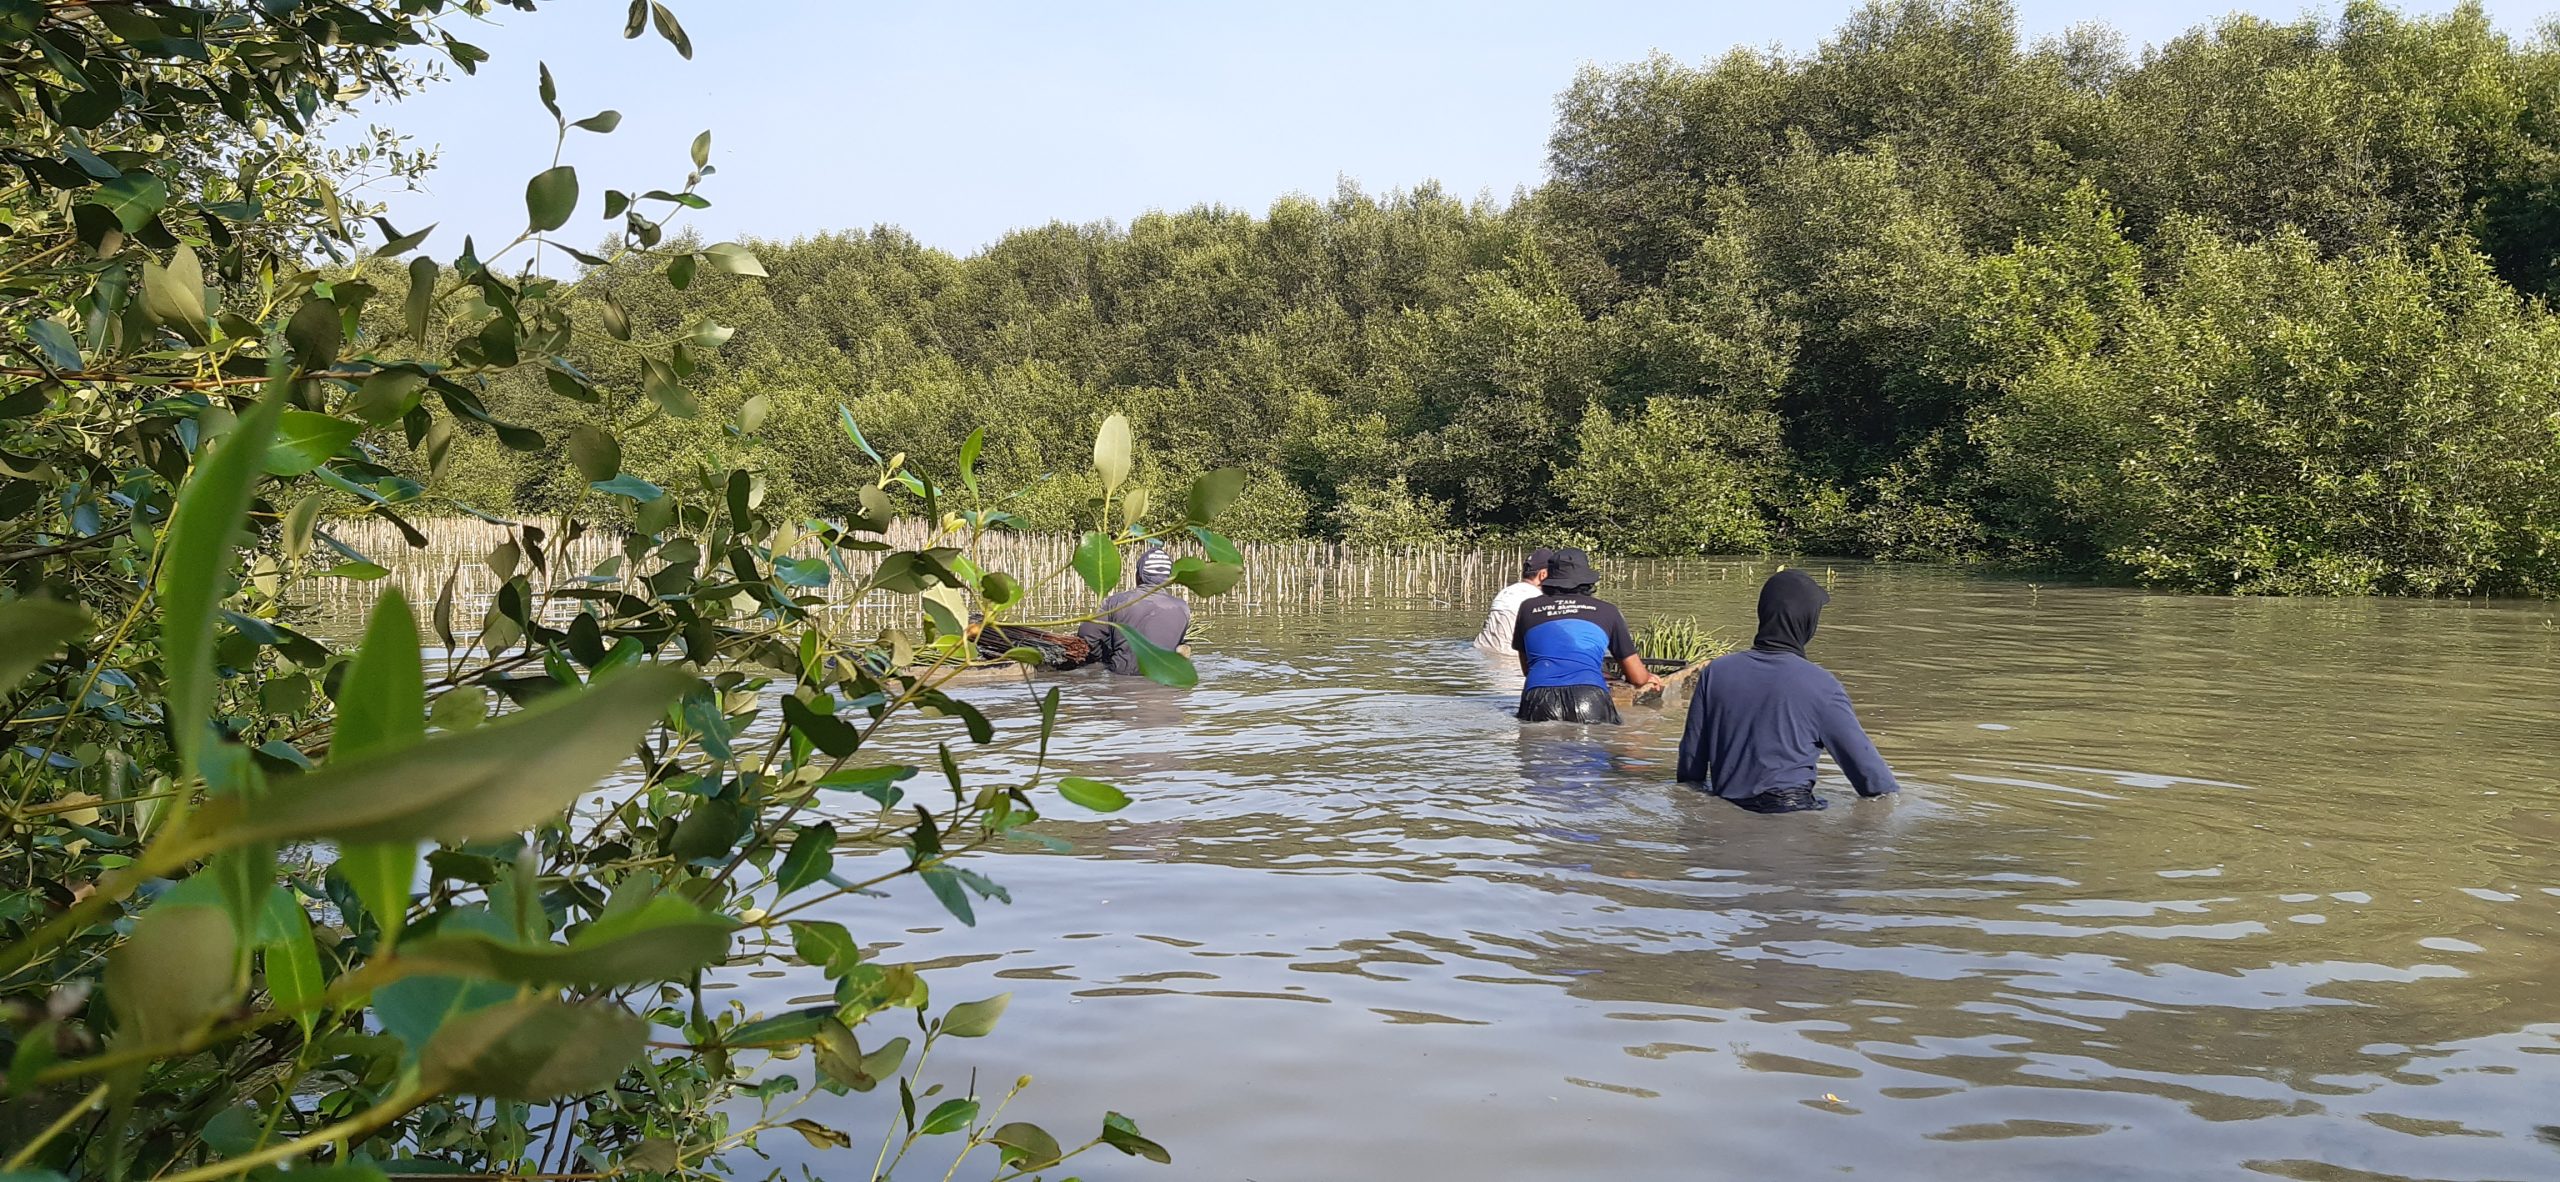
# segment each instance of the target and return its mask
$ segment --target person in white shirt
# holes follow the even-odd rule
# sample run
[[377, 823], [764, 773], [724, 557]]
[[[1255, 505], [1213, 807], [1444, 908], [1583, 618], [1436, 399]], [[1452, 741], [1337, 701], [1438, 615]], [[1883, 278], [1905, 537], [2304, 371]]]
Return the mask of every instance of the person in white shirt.
[[1518, 609], [1524, 604], [1541, 593], [1551, 559], [1551, 551], [1545, 548], [1534, 549], [1524, 560], [1520, 581], [1507, 585], [1495, 597], [1483, 628], [1474, 643], [1478, 648], [1491, 653], [1511, 653]]

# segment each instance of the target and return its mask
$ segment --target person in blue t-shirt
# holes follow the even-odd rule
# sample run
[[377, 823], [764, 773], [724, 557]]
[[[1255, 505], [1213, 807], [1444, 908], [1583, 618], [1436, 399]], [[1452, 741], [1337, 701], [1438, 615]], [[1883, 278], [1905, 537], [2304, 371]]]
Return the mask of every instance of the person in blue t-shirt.
[[1607, 661], [1618, 660], [1629, 683], [1641, 691], [1658, 683], [1636, 647], [1618, 608], [1591, 595], [1598, 578], [1583, 550], [1563, 549], [1552, 552], [1542, 593], [1519, 607], [1513, 640], [1526, 678], [1516, 715], [1522, 722], [1560, 721], [1615, 724], [1621, 721], [1607, 688]]
[[1677, 780], [1705, 785], [1716, 795], [1755, 812], [1782, 813], [1823, 809], [1828, 803], [1813, 791], [1819, 749], [1828, 751], [1861, 797], [1883, 796], [1899, 790], [1895, 778], [1863, 730], [1838, 679], [1804, 655], [1829, 595], [1802, 571], [1787, 570], [1770, 577], [1758, 597], [1758, 629], [1751, 649], [1716, 658], [1699, 675], [1678, 756]]

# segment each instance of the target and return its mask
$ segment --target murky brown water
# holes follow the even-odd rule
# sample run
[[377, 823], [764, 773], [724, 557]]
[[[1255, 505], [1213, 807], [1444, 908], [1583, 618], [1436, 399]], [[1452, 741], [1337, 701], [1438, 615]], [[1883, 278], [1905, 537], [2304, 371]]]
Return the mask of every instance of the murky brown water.
[[[1071, 1163], [1084, 1179], [1764, 1178], [2173, 1179], [2255, 1176], [2315, 1180], [2560, 1178], [2560, 611], [2545, 603], [2230, 600], [2028, 585], [1935, 570], [1841, 566], [1814, 656], [1843, 677], [1906, 792], [1822, 813], [1759, 818], [1669, 782], [1679, 714], [1639, 709], [1624, 729], [1523, 728], [1507, 716], [1517, 681], [1467, 648], [1479, 607], [1359, 598], [1209, 616], [1200, 687], [1186, 693], [1093, 673], [1070, 675], [1057, 764], [1123, 785], [1137, 803], [1109, 820], [1050, 823], [1076, 850], [976, 857], [1016, 900], [961, 928], [912, 883], [833, 913], [889, 959], [930, 962], [937, 1007], [1010, 989], [1014, 1004], [994, 1038], [949, 1044], [930, 1077], [1001, 1093], [1018, 1073], [1038, 1082], [1009, 1112], [1079, 1142], [1106, 1108], [1128, 1112], [1176, 1154], [1170, 1169], [1107, 1153]], [[1607, 593], [1631, 614], [1693, 614], [1745, 636], [1761, 564], [1626, 567]], [[763, 1145], [826, 1176], [858, 1176], [890, 1112], [880, 1096], [820, 1101], [803, 1112], [855, 1133], [861, 1161], [808, 1154], [786, 1133]], [[1036, 717], [1021, 686], [973, 688], [1006, 739], [965, 759], [972, 778], [1022, 774]], [[771, 963], [731, 974], [736, 997], [765, 1010], [826, 989], [812, 971]], [[922, 1156], [900, 1176], [938, 1177], [949, 1156]]]
[[[1506, 716], [1513, 689], [1459, 640], [1477, 624], [1474, 606], [1363, 602], [1218, 619], [1194, 692], [1070, 675], [1064, 764], [1123, 784], [1138, 802], [1108, 822], [1055, 824], [1074, 854], [1010, 853], [974, 862], [1015, 894], [964, 930], [913, 886], [835, 915], [897, 958], [931, 958], [938, 1004], [1011, 989], [1014, 1005], [995, 1038], [953, 1046], [946, 1078], [1039, 1079], [1011, 1113], [1075, 1134], [1107, 1107], [1129, 1112], [1177, 1155], [1170, 1170], [1113, 1156], [1074, 1163], [1087, 1179], [1766, 1178], [2162, 1179], [2203, 1177], [2524, 1179], [2560, 1177], [2560, 868], [2559, 625], [2549, 604], [2228, 600], [2035, 587], [1938, 571], [1841, 567], [1815, 656], [1843, 676], [1907, 792], [1813, 816], [1756, 817], [1669, 783], [1678, 716], [1640, 711], [1623, 730], [1523, 729]], [[1759, 568], [1687, 566], [1617, 591], [1630, 613], [1692, 612], [1742, 632]], [[751, 1003], [774, 1006], [824, 985], [800, 974], [738, 980]], [[817, 1114], [850, 1130], [879, 1129], [879, 1103], [859, 1096]], [[1003, 721], [1029, 715], [1019, 688], [975, 693]], [[973, 776], [1019, 770], [1019, 745], [976, 755]]]

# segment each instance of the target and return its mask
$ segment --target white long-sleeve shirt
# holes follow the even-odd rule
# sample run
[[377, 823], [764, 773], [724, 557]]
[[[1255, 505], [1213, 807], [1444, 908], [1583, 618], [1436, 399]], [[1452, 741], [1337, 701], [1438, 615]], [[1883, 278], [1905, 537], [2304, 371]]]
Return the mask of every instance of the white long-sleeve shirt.
[[1474, 642], [1477, 647], [1487, 652], [1500, 653], [1514, 652], [1513, 643], [1517, 613], [1522, 605], [1543, 592], [1539, 585], [1523, 581], [1508, 585], [1499, 592], [1493, 601], [1483, 629]]

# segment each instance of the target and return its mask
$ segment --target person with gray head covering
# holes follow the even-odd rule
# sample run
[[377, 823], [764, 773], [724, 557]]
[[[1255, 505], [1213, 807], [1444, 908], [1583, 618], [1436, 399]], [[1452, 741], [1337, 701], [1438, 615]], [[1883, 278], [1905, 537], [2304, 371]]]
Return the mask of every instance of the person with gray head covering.
[[1078, 627], [1078, 634], [1090, 646], [1095, 662], [1103, 664], [1114, 674], [1138, 675], [1137, 650], [1126, 641], [1126, 633], [1133, 632], [1155, 647], [1170, 651], [1184, 645], [1191, 617], [1191, 607], [1168, 586], [1173, 575], [1175, 561], [1163, 548], [1150, 546], [1135, 562], [1135, 586], [1114, 593], [1105, 600], [1096, 619]]
[[1520, 581], [1506, 585], [1495, 597], [1475, 644], [1479, 649], [1492, 653], [1512, 653], [1517, 616], [1520, 606], [1539, 595], [1551, 558], [1551, 551], [1539, 547], [1524, 557]]

